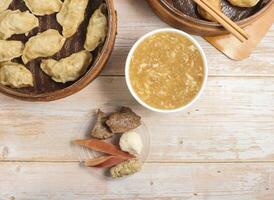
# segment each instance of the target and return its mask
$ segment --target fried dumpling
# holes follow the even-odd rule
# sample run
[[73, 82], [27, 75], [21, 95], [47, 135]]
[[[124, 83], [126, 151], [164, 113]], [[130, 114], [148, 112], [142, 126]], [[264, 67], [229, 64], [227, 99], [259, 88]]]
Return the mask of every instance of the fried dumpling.
[[55, 81], [58, 82], [64, 83], [77, 80], [79, 77], [85, 73], [92, 60], [92, 56], [90, 52], [84, 50], [77, 53], [75, 53], [68, 57], [64, 58], [59, 61], [52, 59], [43, 60], [41, 64], [41, 69]]
[[97, 47], [98, 45], [104, 41], [107, 34], [107, 19], [104, 13], [104, 11], [106, 8], [105, 4], [102, 4], [93, 14], [89, 22], [88, 28], [87, 29], [86, 40], [84, 46], [85, 49], [89, 51], [94, 51]]
[[0, 63], [0, 84], [11, 87], [16, 88], [33, 87], [33, 77], [31, 72], [23, 65], [17, 63], [9, 62], [2, 62], [4, 63]]
[[0, 40], [0, 62], [7, 61], [9, 61], [13, 59], [13, 58], [20, 57], [22, 54], [24, 48], [24, 44], [20, 41], [18, 41]]
[[5, 12], [0, 13], [0, 39], [6, 39], [10, 37], [15, 34], [22, 34], [30, 32], [34, 28], [39, 26], [39, 22], [37, 18], [32, 14], [27, 11], [26, 12], [22, 12], [18, 10], [13, 11], [9, 10], [3, 11]]
[[[202, 8], [199, 5], [197, 8], [198, 12], [200, 15], [202, 17], [207, 20], [212, 21], [216, 21], [211, 15]], [[217, 9], [221, 11], [221, 0], [208, 0], [209, 3]]]
[[58, 52], [60, 51], [64, 44], [66, 39], [56, 30], [52, 29], [50, 29], [46, 31], [30, 38], [26, 44], [24, 49], [22, 59], [25, 64], [34, 59], [41, 57], [48, 57], [52, 56]]
[[0, 13], [8, 9], [9, 6], [13, 0], [0, 0]]
[[62, 6], [61, 10], [57, 15], [57, 20], [62, 27], [63, 29], [62, 33], [65, 38], [69, 38], [70, 37], [76, 33], [79, 26], [82, 22], [83, 22], [86, 8], [89, 0], [65, 0]]
[[261, 0], [228, 0], [232, 5], [240, 7], [252, 7], [256, 5], [257, 5], [257, 3]]
[[60, 11], [62, 6], [62, 2], [59, 0], [24, 0], [24, 1], [26, 5], [33, 14], [40, 16], [49, 15]]

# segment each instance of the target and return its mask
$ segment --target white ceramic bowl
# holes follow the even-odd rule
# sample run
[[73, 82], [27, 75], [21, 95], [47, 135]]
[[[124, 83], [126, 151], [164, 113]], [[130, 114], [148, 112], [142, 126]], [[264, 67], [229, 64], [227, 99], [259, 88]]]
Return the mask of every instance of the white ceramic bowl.
[[[205, 54], [203, 50], [199, 44], [193, 37], [186, 33], [182, 31], [176, 29], [170, 28], [166, 28], [162, 29], [158, 29], [148, 33], [143, 36], [134, 44], [129, 53], [126, 62], [125, 70], [125, 74], [127, 86], [130, 92], [135, 99], [143, 106], [153, 111], [163, 113], [170, 113], [182, 111], [186, 109], [196, 102], [198, 100], [202, 93], [205, 87], [207, 81], [208, 73], [208, 69], [207, 60]], [[202, 86], [199, 92], [192, 101], [185, 105], [181, 107], [174, 109], [170, 109], [168, 110], [155, 108], [145, 103], [136, 93], [131, 84], [131, 82], [129, 72], [131, 60], [134, 53], [137, 47], [146, 39], [151, 36], [161, 32], [174, 32], [179, 34], [189, 39], [198, 49], [199, 50], [203, 60], [204, 66], [204, 78]]]

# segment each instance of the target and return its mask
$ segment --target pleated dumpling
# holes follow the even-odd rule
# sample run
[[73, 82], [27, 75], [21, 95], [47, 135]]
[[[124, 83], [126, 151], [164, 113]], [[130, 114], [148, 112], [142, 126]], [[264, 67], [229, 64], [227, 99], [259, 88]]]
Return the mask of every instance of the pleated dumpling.
[[63, 29], [62, 33], [65, 38], [68, 38], [72, 36], [76, 33], [79, 26], [82, 22], [83, 22], [86, 8], [89, 1], [90, 0], [65, 0], [62, 6], [61, 10], [57, 15], [57, 20], [62, 27]]
[[228, 0], [232, 5], [240, 7], [252, 7], [256, 5], [257, 5], [257, 3], [261, 0]]
[[52, 29], [50, 29], [46, 31], [30, 38], [26, 44], [24, 49], [22, 59], [25, 64], [26, 64], [30, 61], [40, 57], [48, 57], [52, 56], [58, 52], [60, 51], [64, 44], [66, 39], [56, 30]]
[[8, 9], [9, 6], [13, 0], [0, 0], [0, 13]]
[[0, 39], [6, 39], [10, 37], [15, 34], [22, 34], [30, 32], [34, 28], [39, 26], [39, 22], [37, 18], [32, 14], [27, 11], [26, 12], [22, 12], [18, 10], [13, 11], [9, 10], [7, 10], [0, 13]]
[[24, 44], [20, 41], [6, 40], [0, 40], [0, 62], [7, 61], [9, 61], [13, 59], [13, 58], [20, 57], [22, 54], [24, 48]]
[[85, 73], [92, 60], [92, 56], [90, 52], [84, 50], [77, 53], [75, 53], [68, 57], [64, 58], [59, 61], [52, 59], [43, 60], [41, 64], [41, 69], [55, 81], [58, 82], [64, 83], [77, 80], [79, 77]]
[[24, 1], [26, 5], [33, 14], [40, 16], [49, 15], [54, 13], [59, 12], [62, 6], [62, 2], [59, 0], [24, 0]]
[[106, 6], [105, 4], [102, 4], [93, 14], [89, 22], [89, 24], [87, 29], [86, 40], [84, 46], [85, 49], [89, 51], [92, 51], [96, 49], [98, 45], [104, 41], [107, 34], [108, 27], [107, 26], [107, 19], [104, 13]]
[[29, 87], [33, 87], [33, 77], [31, 72], [23, 65], [17, 63], [9, 62], [2, 62], [4, 63], [0, 63], [0, 84], [14, 88], [20, 88]]

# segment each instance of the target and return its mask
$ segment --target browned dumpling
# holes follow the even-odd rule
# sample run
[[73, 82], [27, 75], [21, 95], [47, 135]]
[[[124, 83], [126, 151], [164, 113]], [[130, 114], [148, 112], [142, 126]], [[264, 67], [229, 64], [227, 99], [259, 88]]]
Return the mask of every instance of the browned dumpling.
[[[211, 15], [202, 8], [198, 6], [197, 8], [198, 10], [198, 14], [199, 12], [200, 16], [207, 20], [212, 21], [216, 21]], [[213, 5], [211, 6], [213, 6], [219, 10], [221, 10], [221, 0], [209, 0], [207, 1]]]
[[261, 0], [228, 0], [232, 5], [240, 7], [252, 7], [256, 5], [257, 5], [257, 3]]

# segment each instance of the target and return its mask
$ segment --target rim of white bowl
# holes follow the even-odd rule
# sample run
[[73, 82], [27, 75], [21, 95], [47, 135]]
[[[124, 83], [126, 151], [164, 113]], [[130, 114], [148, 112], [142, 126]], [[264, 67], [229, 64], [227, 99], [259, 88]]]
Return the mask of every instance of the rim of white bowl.
[[[207, 82], [208, 76], [208, 65], [205, 53], [204, 51], [198, 42], [190, 35], [180, 30], [172, 28], [165, 28], [161, 29], [157, 29], [153, 31], [147, 33], [137, 40], [131, 49], [127, 57], [125, 68], [125, 73], [126, 83], [129, 90], [131, 94], [139, 104], [152, 111], [158, 112], [161, 113], [170, 113], [179, 112], [185, 110], [191, 106], [199, 99], [203, 92], [205, 88]], [[183, 106], [175, 109], [161, 109], [155, 108], [149, 105], [142, 100], [136, 93], [131, 84], [130, 76], [129, 73], [130, 65], [132, 57], [135, 52], [136, 48], [146, 39], [151, 36], [161, 32], [174, 32], [179, 34], [189, 39], [198, 49], [202, 57], [204, 65], [204, 78], [201, 89], [200, 89], [198, 93], [190, 102]]]

